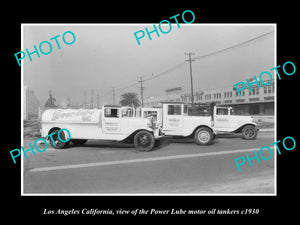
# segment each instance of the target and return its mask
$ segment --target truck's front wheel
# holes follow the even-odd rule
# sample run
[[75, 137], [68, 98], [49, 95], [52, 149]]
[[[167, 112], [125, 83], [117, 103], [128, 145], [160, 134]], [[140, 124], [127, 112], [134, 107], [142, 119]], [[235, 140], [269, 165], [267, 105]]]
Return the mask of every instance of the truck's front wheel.
[[[50, 139], [49, 141], [51, 146], [56, 149], [61, 149], [65, 148], [69, 145], [69, 141], [65, 142], [60, 141], [62, 140], [66, 140], [66, 138], [64, 132], [60, 132], [60, 138], [58, 138], [58, 132], [61, 130], [59, 129], [55, 129], [50, 133], [55, 133], [52, 137], [53, 141]], [[53, 142], [54, 140], [54, 144]]]
[[195, 137], [194, 135], [195, 140], [198, 145], [207, 145], [211, 144], [214, 138], [214, 134], [213, 133], [209, 128], [203, 127], [202, 128], [198, 128], [195, 133]]
[[154, 135], [147, 131], [139, 131], [134, 137], [134, 146], [140, 151], [150, 151], [153, 147], [155, 143]]

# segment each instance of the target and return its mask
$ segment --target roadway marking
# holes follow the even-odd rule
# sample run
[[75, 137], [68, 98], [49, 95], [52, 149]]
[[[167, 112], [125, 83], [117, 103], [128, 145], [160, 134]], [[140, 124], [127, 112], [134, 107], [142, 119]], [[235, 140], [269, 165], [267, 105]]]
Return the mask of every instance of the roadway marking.
[[258, 150], [257, 148], [252, 148], [250, 149], [244, 149], [225, 151], [215, 152], [199, 153], [193, 154], [177, 155], [169, 156], [165, 156], [146, 158], [133, 159], [125, 160], [110, 161], [104, 162], [89, 163], [81, 164], [66, 165], [60, 166], [47, 167], [35, 168], [29, 170], [29, 172], [38, 172], [53, 171], [58, 170], [73, 169], [82, 168], [95, 167], [112, 165], [125, 164], [154, 161], [159, 161], [177, 159], [192, 158], [196, 157], [211, 156], [221, 155], [232, 154], [247, 152]]

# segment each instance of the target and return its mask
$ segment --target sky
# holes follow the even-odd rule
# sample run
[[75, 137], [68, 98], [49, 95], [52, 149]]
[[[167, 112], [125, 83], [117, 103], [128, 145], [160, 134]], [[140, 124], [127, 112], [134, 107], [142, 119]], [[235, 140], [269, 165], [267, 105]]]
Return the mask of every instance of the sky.
[[[34, 44], [37, 48], [42, 41], [49, 41], [52, 46], [52, 52], [47, 55], [40, 54], [40, 58], [35, 54], [31, 55], [32, 61], [26, 56], [22, 62], [23, 84], [33, 90], [41, 105], [45, 105], [50, 89], [58, 104], [62, 104], [69, 97], [72, 103], [81, 104], [84, 98], [84, 91], [86, 91], [87, 101], [91, 101], [91, 89], [94, 93], [93, 99], [95, 103], [97, 93], [100, 97], [100, 104], [112, 104], [112, 88], [115, 88], [115, 99], [117, 103], [121, 94], [128, 92], [140, 93], [138, 80], [140, 76], [149, 81], [143, 82], [144, 90], [144, 99], [151, 96], [162, 96], [167, 88], [182, 87], [185, 92], [190, 92], [190, 70], [189, 63], [185, 61], [189, 57], [183, 53], [192, 52], [196, 54], [191, 57], [197, 57], [229, 47], [275, 30], [275, 26], [270, 24], [180, 24], [180, 29], [174, 23], [170, 32], [166, 34], [159, 32], [159, 38], [155, 33], [151, 33], [152, 41], [146, 36], [140, 40], [141, 46], [137, 42], [133, 33], [146, 28], [153, 30], [153, 24], [32, 24], [23, 24], [22, 32], [23, 40], [21, 52], [26, 49], [30, 52], [34, 51]], [[227, 86], [232, 86], [236, 83], [252, 77], [277, 66], [274, 63], [275, 52], [274, 48], [275, 32], [225, 52], [194, 60], [192, 64], [194, 91], [198, 91]], [[62, 35], [67, 31], [72, 31], [76, 38], [74, 44], [66, 45], [62, 39]], [[57, 35], [61, 35], [57, 39], [62, 49], [57, 48], [55, 41], [49, 39]], [[72, 41], [72, 35], [65, 35], [67, 43]], [[42, 46], [45, 52], [49, 50], [46, 43]], [[162, 28], [167, 31], [168, 24]], [[159, 73], [164, 75], [156, 77]]]

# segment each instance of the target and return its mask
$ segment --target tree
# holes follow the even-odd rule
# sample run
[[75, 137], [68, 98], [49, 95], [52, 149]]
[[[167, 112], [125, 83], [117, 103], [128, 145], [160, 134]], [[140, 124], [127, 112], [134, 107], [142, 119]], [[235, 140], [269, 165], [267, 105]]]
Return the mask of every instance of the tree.
[[127, 93], [125, 93], [121, 95], [120, 105], [121, 104], [123, 106], [128, 106], [136, 108], [141, 105], [141, 103], [137, 96], [137, 93], [129, 92]]

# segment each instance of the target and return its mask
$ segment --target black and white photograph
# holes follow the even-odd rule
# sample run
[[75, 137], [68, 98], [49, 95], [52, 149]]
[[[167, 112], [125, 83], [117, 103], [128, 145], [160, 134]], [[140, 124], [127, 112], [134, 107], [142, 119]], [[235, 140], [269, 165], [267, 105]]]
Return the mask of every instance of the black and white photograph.
[[126, 3], [113, 2], [113, 6], [99, 2], [73, 2], [47, 3], [21, 2], [12, 7], [4, 7], [8, 12], [2, 14], [4, 46], [3, 59], [4, 69], [2, 86], [3, 154], [4, 178], [2, 184], [5, 196], [3, 216], [9, 219], [23, 218], [22, 222], [33, 223], [55, 222], [68, 223], [72, 220], [87, 223], [123, 222], [146, 221], [189, 223], [190, 218], [194, 222], [236, 221], [271, 222], [284, 218], [291, 220], [297, 213], [297, 207], [292, 205], [297, 195], [298, 153], [296, 147], [298, 123], [297, 94], [297, 39], [296, 6], [288, 2], [265, 4], [254, 2], [235, 3], [231, 2], [198, 2], [194, 6], [175, 3], [165, 5], [152, 2]]
[[146, 24], [22, 24], [22, 49], [27, 49], [19, 55], [18, 63], [22, 64], [23, 146], [26, 151], [22, 156], [22, 191], [25, 195], [276, 195], [276, 156], [269, 148], [258, 150], [275, 142], [276, 100], [276, 72], [270, 69], [276, 67], [276, 24], [180, 24], [165, 22], [158, 25]]

